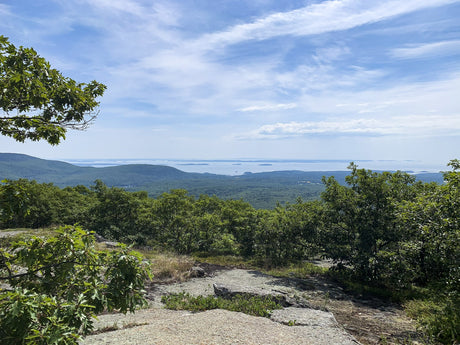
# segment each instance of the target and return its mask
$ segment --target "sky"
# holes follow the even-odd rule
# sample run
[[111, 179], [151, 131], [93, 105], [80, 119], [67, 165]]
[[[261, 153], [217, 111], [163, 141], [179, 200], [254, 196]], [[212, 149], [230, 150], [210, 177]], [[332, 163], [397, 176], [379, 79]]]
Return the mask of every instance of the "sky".
[[42, 142], [17, 143], [12, 139], [0, 136], [0, 152], [15, 152], [51, 159], [107, 158], [246, 159], [253, 158], [284, 159], [414, 160], [445, 165], [451, 159], [460, 157], [460, 0], [180, 0], [0, 0], [0, 33], [17, 46], [32, 47], [64, 75], [85, 83], [96, 80], [107, 85], [107, 91], [100, 100], [99, 114], [94, 124], [86, 131], [69, 131], [66, 140], [56, 147]]

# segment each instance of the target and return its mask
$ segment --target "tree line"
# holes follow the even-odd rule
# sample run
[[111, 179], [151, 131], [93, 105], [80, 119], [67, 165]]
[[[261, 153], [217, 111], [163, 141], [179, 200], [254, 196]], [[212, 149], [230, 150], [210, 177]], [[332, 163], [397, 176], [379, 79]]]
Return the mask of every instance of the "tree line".
[[120, 188], [107, 186], [98, 180], [89, 188], [82, 186], [60, 188], [50, 184], [42, 184], [24, 179], [3, 181], [0, 187], [0, 228], [38, 228], [59, 225], [78, 224], [111, 240], [168, 250], [183, 254], [200, 252], [210, 254], [229, 254], [260, 259], [271, 265], [279, 265], [320, 256], [332, 259], [338, 267], [349, 267], [361, 279], [394, 287], [404, 287], [415, 282], [421, 284], [458, 277], [460, 202], [460, 163], [456, 160], [450, 163], [452, 171], [444, 173], [445, 184], [416, 182], [412, 175], [401, 172], [371, 172], [351, 164], [345, 185], [339, 184], [334, 177], [324, 178], [325, 190], [320, 200], [305, 202], [299, 199], [296, 203], [279, 206], [272, 210], [257, 210], [244, 200], [223, 200], [214, 196], [202, 195], [197, 198], [189, 195], [186, 190], [173, 190], [155, 199], [149, 198], [146, 192], [128, 192]]
[[272, 210], [259, 210], [242, 200], [223, 200], [214, 196], [202, 195], [194, 198], [184, 190], [173, 190], [154, 199], [145, 192], [129, 192], [117, 187], [109, 187], [99, 180], [89, 188], [82, 186], [60, 188], [50, 184], [42, 184], [24, 179], [3, 181], [0, 187], [0, 228], [38, 228], [56, 225], [77, 224], [108, 239], [185, 254], [194, 253], [218, 255], [225, 254], [238, 255], [274, 266], [319, 257], [333, 259], [335, 270], [344, 271], [356, 280], [372, 285], [401, 291], [415, 285], [434, 288], [445, 302], [442, 313], [446, 317], [460, 315], [459, 285], [460, 279], [460, 161], [454, 160], [449, 163], [452, 170], [444, 173], [445, 184], [424, 183], [403, 172], [375, 172], [357, 167], [352, 162], [345, 186], [332, 177], [324, 178], [325, 190], [318, 201], [302, 201], [277, 207]]

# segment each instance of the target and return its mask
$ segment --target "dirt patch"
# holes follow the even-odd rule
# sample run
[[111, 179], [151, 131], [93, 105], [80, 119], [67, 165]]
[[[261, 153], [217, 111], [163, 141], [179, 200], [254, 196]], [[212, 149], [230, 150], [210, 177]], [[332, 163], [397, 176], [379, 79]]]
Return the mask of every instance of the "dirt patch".
[[417, 344], [421, 342], [421, 335], [416, 330], [415, 322], [408, 317], [402, 308], [398, 305], [377, 299], [365, 300], [359, 300], [351, 296], [345, 294], [343, 298], [332, 298], [324, 293], [310, 294], [310, 304], [327, 309], [333, 313], [338, 323], [364, 345], [386, 344]]

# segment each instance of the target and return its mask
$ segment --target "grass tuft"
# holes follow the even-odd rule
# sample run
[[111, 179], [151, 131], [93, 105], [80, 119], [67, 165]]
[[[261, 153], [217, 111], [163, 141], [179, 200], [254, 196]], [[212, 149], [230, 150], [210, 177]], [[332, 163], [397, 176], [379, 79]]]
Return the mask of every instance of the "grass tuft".
[[252, 261], [245, 260], [243, 257], [232, 255], [213, 255], [209, 256], [202, 253], [198, 253], [193, 256], [198, 261], [204, 263], [222, 266], [228, 267], [245, 268], [254, 268]]
[[457, 298], [441, 298], [412, 300], [405, 303], [404, 306], [405, 310], [410, 317], [416, 320], [419, 329], [427, 336], [429, 340], [436, 340], [436, 341], [447, 345], [460, 343], [460, 301], [457, 295]]
[[188, 256], [171, 254], [163, 253], [159, 253], [153, 254], [151, 253], [145, 256], [151, 261], [151, 269], [154, 276], [154, 281], [166, 283], [175, 282], [183, 282], [189, 278], [191, 268], [194, 266], [195, 262], [192, 258]]
[[319, 266], [309, 262], [303, 262], [305, 263], [291, 264], [290, 266], [273, 268], [267, 270], [263, 270], [263, 273], [277, 277], [294, 278], [304, 279], [305, 278], [314, 275], [322, 275], [328, 273], [328, 268]]

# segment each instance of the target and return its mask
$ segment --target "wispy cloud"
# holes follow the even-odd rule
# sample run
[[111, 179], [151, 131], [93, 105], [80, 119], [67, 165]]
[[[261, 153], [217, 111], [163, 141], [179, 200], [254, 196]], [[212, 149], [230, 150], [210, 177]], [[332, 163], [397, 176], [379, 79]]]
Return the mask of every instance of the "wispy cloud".
[[4, 4], [0, 4], [0, 15], [4, 15], [8, 14], [9, 16], [10, 12], [10, 9], [8, 5]]
[[371, 84], [386, 75], [386, 71], [379, 69], [368, 69], [363, 67], [351, 65], [340, 69], [332, 64], [321, 64], [317, 65], [313, 64], [301, 64], [291, 71], [285, 72], [279, 72], [273, 71], [274, 87], [284, 90], [293, 91], [300, 91], [306, 94], [313, 91], [328, 91], [339, 88], [353, 88], [358, 87], [362, 88], [366, 85]]
[[460, 56], [460, 40], [449, 40], [447, 41], [443, 41], [437, 42], [427, 43], [416, 45], [412, 45], [402, 48], [396, 48], [391, 51], [390, 54], [393, 57], [403, 59], [408, 59], [439, 56], [459, 54]]
[[330, 63], [339, 60], [343, 59], [343, 58], [351, 55], [351, 50], [347, 46], [343, 45], [337, 45], [325, 47], [318, 48], [313, 58], [317, 63]]
[[386, 1], [374, 0], [330, 0], [287, 12], [279, 12], [256, 20], [250, 23], [240, 24], [223, 31], [205, 35], [194, 43], [210, 49], [216, 48], [222, 45], [235, 44], [243, 41], [254, 40], [263, 40], [286, 35], [301, 36], [314, 35], [323, 33], [349, 29], [367, 24], [382, 21], [400, 15], [426, 8], [439, 6], [459, 2], [459, 0], [407, 0], [403, 1], [397, 0]]
[[138, 2], [130, 0], [91, 0], [90, 3], [93, 6], [98, 7], [106, 11], [113, 11], [132, 14], [138, 16], [142, 16], [145, 12], [145, 10]]
[[[130, 153], [134, 146], [118, 142], [121, 135], [107, 132], [106, 128], [118, 128], [144, 148], [145, 155], [152, 155], [148, 148], [161, 147], [167, 139], [177, 156], [193, 155], [197, 152], [207, 152], [210, 146], [217, 152], [244, 155], [283, 155], [285, 151], [301, 156], [306, 154], [300, 146], [334, 152], [341, 141], [356, 144], [355, 148], [341, 147], [346, 153], [368, 149], [368, 140], [393, 142], [393, 136], [412, 138], [418, 135], [422, 144], [425, 136], [459, 133], [460, 110], [457, 99], [460, 86], [459, 65], [451, 57], [460, 52], [457, 15], [460, 8], [460, 0], [385, 0], [257, 1], [243, 7], [241, 2], [162, 0], [107, 0], [49, 1], [39, 5], [35, 0], [0, 1], [0, 28], [14, 43], [33, 47], [66, 75], [83, 82], [95, 79], [109, 86], [101, 102], [101, 114], [96, 124], [85, 135], [90, 137], [93, 130], [106, 131], [104, 142], [111, 142]], [[164, 136], [152, 135], [151, 128], [162, 128]], [[429, 72], [423, 58], [435, 58]], [[383, 144], [380, 150], [392, 155], [393, 151]], [[267, 139], [263, 143], [248, 139]], [[317, 143], [316, 147], [301, 143]], [[93, 143], [101, 140], [96, 134]], [[276, 142], [282, 138], [296, 138]]]
[[297, 104], [293, 103], [289, 103], [285, 104], [269, 104], [250, 106], [238, 109], [238, 111], [244, 112], [265, 111], [272, 111], [283, 110], [292, 109], [297, 107]]
[[296, 101], [299, 105], [298, 109], [304, 111], [305, 117], [309, 114], [319, 114], [323, 116], [343, 116], [349, 118], [353, 117], [357, 114], [371, 113], [383, 119], [398, 116], [405, 116], [409, 114], [420, 114], [425, 115], [429, 114], [452, 115], [460, 112], [457, 97], [460, 86], [460, 73], [452, 74], [439, 79], [425, 82], [397, 82], [388, 87], [369, 88], [357, 91], [344, 88], [329, 92], [325, 90], [319, 95], [304, 94]]
[[240, 140], [257, 139], [272, 139], [289, 138], [313, 135], [341, 135], [351, 136], [355, 135], [378, 136], [399, 135], [403, 134], [408, 137], [415, 136], [457, 135], [460, 130], [460, 112], [456, 96], [460, 87], [460, 75], [455, 75], [451, 78], [436, 81], [398, 85], [388, 89], [370, 90], [359, 92], [336, 91], [314, 96], [306, 95], [299, 98], [296, 113], [296, 120], [284, 121], [275, 121], [261, 125], [253, 130], [234, 136]]
[[[143, 24], [150, 24], [146, 26], [147, 31], [152, 25], [159, 26], [158, 24], [172, 26], [179, 24], [179, 20], [181, 16], [180, 8], [173, 3], [165, 1], [146, 2], [148, 5], [142, 3], [138, 1], [132, 0], [86, 0], [89, 6], [98, 9], [102, 11], [125, 15], [132, 15]], [[135, 22], [129, 21], [131, 25], [140, 24]], [[149, 19], [151, 23], [146, 23]], [[131, 18], [123, 18], [126, 19], [133, 19]]]
[[[236, 110], [242, 112], [289, 110], [297, 97], [305, 94], [343, 88], [361, 88], [376, 82], [387, 74], [385, 70], [349, 64], [345, 69], [335, 66], [334, 62], [347, 56], [352, 57], [352, 50], [344, 44], [319, 45], [310, 52], [311, 60], [279, 70], [278, 66], [285, 63], [282, 57], [266, 57], [255, 64], [245, 63], [229, 64], [219, 62], [214, 56], [223, 52], [217, 48], [224, 45], [253, 40], [262, 40], [282, 35], [303, 36], [351, 28], [430, 6], [437, 6], [460, 0], [410, 0], [402, 2], [394, 0], [386, 2], [365, 0], [326, 1], [291, 11], [274, 13], [243, 24], [230, 26], [225, 30], [205, 34], [196, 39], [189, 39], [187, 34], [175, 28], [185, 10], [173, 2], [159, 1], [152, 5], [130, 0], [126, 2], [122, 1], [97, 0], [87, 2], [95, 12], [82, 19], [104, 31], [104, 48], [111, 49], [109, 59], [115, 64], [100, 72], [112, 85], [106, 97], [121, 97], [128, 92], [134, 98], [155, 104], [160, 110], [171, 109], [204, 114], [228, 114]], [[294, 92], [296, 97], [286, 98], [282, 96]], [[97, 22], [99, 18], [104, 18], [105, 22]], [[114, 21], [114, 25], [108, 25], [108, 21]], [[127, 18], [121, 14], [128, 14]]]

